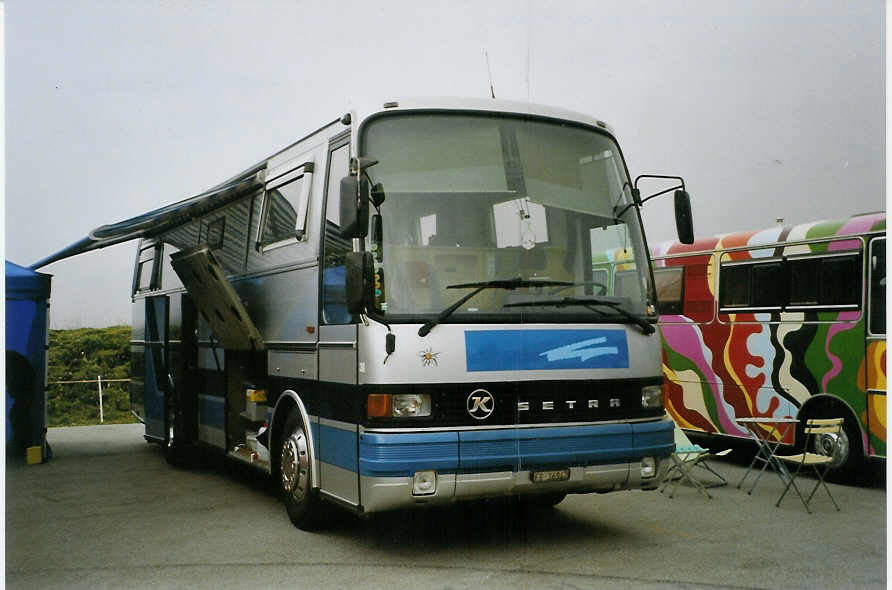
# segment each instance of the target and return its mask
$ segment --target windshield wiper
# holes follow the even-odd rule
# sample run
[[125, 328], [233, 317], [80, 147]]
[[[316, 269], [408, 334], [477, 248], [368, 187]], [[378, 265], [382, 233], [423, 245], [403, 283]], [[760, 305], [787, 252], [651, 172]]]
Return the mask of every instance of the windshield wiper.
[[600, 315], [605, 315], [600, 311], [594, 308], [598, 306], [608, 307], [612, 309], [625, 319], [629, 320], [639, 326], [644, 334], [649, 335], [654, 333], [655, 329], [651, 323], [645, 319], [632, 314], [622, 307], [622, 302], [606, 299], [565, 297], [558, 300], [528, 301], [504, 304], [504, 307], [525, 307], [540, 306], [561, 307], [575, 305], [583, 306], [591, 311]]
[[419, 336], [424, 337], [437, 325], [458, 309], [462, 305], [483, 290], [494, 288], [512, 290], [520, 288], [551, 286], [569, 286], [574, 283], [562, 281], [525, 279], [519, 277], [511, 279], [493, 280], [489, 281], [448, 285], [447, 289], [475, 288], [475, 290], [467, 294], [439, 313], [436, 317], [425, 322], [418, 331]]

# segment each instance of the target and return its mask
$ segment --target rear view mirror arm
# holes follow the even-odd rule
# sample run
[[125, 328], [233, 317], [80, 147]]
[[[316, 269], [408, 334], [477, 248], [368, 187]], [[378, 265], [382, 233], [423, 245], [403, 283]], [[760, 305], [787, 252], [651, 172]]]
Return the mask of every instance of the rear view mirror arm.
[[[633, 195], [636, 202], [640, 205], [642, 205], [649, 200], [672, 191], [679, 190], [685, 191], [686, 189], [683, 178], [678, 176], [654, 175], [639, 175], [634, 182]], [[640, 198], [640, 192], [637, 186], [640, 179], [642, 178], [663, 179], [677, 180], [680, 184], [655, 193], [643, 199]]]

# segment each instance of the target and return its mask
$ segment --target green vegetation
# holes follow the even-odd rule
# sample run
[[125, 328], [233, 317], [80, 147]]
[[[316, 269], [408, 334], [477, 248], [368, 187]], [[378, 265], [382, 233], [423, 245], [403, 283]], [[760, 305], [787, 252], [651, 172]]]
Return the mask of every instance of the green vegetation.
[[[130, 379], [130, 361], [129, 342], [131, 331], [130, 326], [115, 326], [101, 329], [87, 328], [71, 330], [50, 330], [49, 339], [47, 384], [47, 422], [49, 427], [100, 424], [97, 377], [102, 377], [104, 423], [131, 423], [136, 421], [129, 410], [129, 382], [119, 382], [105, 383], [106, 379]], [[60, 381], [94, 381], [89, 383], [55, 383]]]

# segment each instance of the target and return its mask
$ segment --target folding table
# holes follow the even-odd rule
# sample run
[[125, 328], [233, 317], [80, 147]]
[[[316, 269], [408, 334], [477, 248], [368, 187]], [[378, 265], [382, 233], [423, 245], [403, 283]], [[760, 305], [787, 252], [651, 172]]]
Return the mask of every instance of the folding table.
[[[757, 445], [757, 452], [737, 486], [738, 490], [742, 486], [747, 477], [753, 470], [757, 462], [761, 464], [761, 468], [747, 493], [751, 495], [766, 468], [770, 465], [784, 484], [789, 480], [789, 474], [784, 464], [776, 458], [775, 453], [785, 437], [791, 425], [798, 423], [798, 419], [792, 418], [756, 417], [735, 419], [737, 423], [745, 427], [750, 437]], [[767, 432], [760, 426], [771, 425]], [[774, 434], [778, 435], [775, 440]]]

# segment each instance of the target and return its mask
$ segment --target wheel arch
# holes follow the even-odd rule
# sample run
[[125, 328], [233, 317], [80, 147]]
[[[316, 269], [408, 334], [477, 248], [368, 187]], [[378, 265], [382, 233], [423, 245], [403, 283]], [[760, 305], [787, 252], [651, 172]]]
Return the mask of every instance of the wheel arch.
[[318, 466], [316, 459], [314, 434], [305, 405], [297, 393], [290, 389], [282, 392], [277, 401], [273, 411], [270, 427], [270, 473], [276, 478], [279, 468], [279, 445], [288, 416], [291, 411], [297, 411], [306, 429], [307, 444], [311, 462], [315, 468], [311, 470], [311, 488], [319, 488], [318, 475]]
[[809, 418], [817, 417], [822, 413], [830, 409], [841, 408], [846, 415], [832, 416], [825, 417], [837, 417], [850, 418], [852, 423], [858, 428], [859, 434], [859, 439], [860, 453], [862, 457], [866, 457], [866, 434], [856, 413], [849, 403], [839, 397], [829, 393], [820, 393], [809, 398], [799, 409], [797, 417], [800, 421], [796, 429], [796, 442], [797, 446], [802, 441], [804, 425], [803, 420]]

